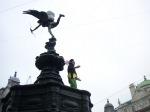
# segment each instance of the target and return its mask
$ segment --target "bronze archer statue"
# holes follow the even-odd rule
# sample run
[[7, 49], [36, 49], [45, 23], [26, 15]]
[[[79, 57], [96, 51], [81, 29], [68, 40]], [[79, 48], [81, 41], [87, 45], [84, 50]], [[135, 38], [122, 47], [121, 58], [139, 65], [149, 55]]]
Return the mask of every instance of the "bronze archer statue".
[[28, 14], [33, 16], [39, 19], [37, 22], [39, 23], [39, 25], [33, 29], [30, 28], [31, 33], [37, 29], [41, 26], [44, 27], [48, 27], [48, 30], [52, 37], [54, 37], [53, 33], [52, 33], [51, 29], [54, 28], [59, 24], [61, 17], [66, 17], [62, 14], [60, 14], [56, 22], [54, 20], [55, 14], [53, 12], [49, 11], [46, 12], [42, 11], [40, 12], [36, 10], [26, 10], [28, 11], [23, 11], [23, 14]]

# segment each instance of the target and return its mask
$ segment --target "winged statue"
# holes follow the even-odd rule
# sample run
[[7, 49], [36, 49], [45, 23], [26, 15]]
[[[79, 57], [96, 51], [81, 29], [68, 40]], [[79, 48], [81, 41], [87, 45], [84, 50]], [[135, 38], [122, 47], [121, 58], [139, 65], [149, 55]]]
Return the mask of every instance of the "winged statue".
[[55, 14], [51, 11], [44, 12], [44, 11], [30, 10], [26, 10], [28, 11], [23, 11], [23, 14], [28, 14], [33, 16], [39, 19], [38, 20], [37, 22], [39, 25], [33, 29], [30, 28], [31, 33], [37, 29], [41, 26], [44, 27], [48, 27], [48, 30], [52, 37], [54, 37], [53, 33], [52, 33], [51, 29], [54, 28], [59, 24], [61, 17], [66, 17], [62, 14], [59, 14], [59, 16], [56, 22], [54, 20]]

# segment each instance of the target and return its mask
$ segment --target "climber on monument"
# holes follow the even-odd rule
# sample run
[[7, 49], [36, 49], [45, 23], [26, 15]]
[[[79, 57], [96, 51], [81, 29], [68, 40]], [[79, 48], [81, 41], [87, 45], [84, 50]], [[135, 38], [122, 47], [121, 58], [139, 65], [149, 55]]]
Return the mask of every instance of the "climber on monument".
[[81, 81], [80, 78], [78, 78], [77, 74], [75, 69], [81, 67], [79, 65], [75, 67], [75, 63], [74, 59], [69, 59], [71, 60], [67, 63], [69, 63], [68, 67], [67, 71], [68, 69], [68, 81], [70, 85], [70, 87], [75, 88], [77, 88], [77, 85], [76, 80]]

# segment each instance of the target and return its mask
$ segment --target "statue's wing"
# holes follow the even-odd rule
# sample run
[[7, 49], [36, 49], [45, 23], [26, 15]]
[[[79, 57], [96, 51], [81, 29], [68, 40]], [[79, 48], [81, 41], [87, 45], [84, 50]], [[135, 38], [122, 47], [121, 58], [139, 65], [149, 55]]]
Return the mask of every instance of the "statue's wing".
[[45, 20], [48, 19], [48, 16], [46, 12], [42, 11], [40, 12], [36, 10], [26, 10], [28, 11], [23, 11], [23, 14], [28, 14], [33, 16], [41, 20]]

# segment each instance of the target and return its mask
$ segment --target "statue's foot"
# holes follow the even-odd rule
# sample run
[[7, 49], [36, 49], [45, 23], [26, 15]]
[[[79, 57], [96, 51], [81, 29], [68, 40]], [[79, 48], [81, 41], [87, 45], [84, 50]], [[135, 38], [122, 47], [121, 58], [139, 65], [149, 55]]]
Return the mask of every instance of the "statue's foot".
[[31, 33], [33, 33], [33, 30], [30, 28]]

